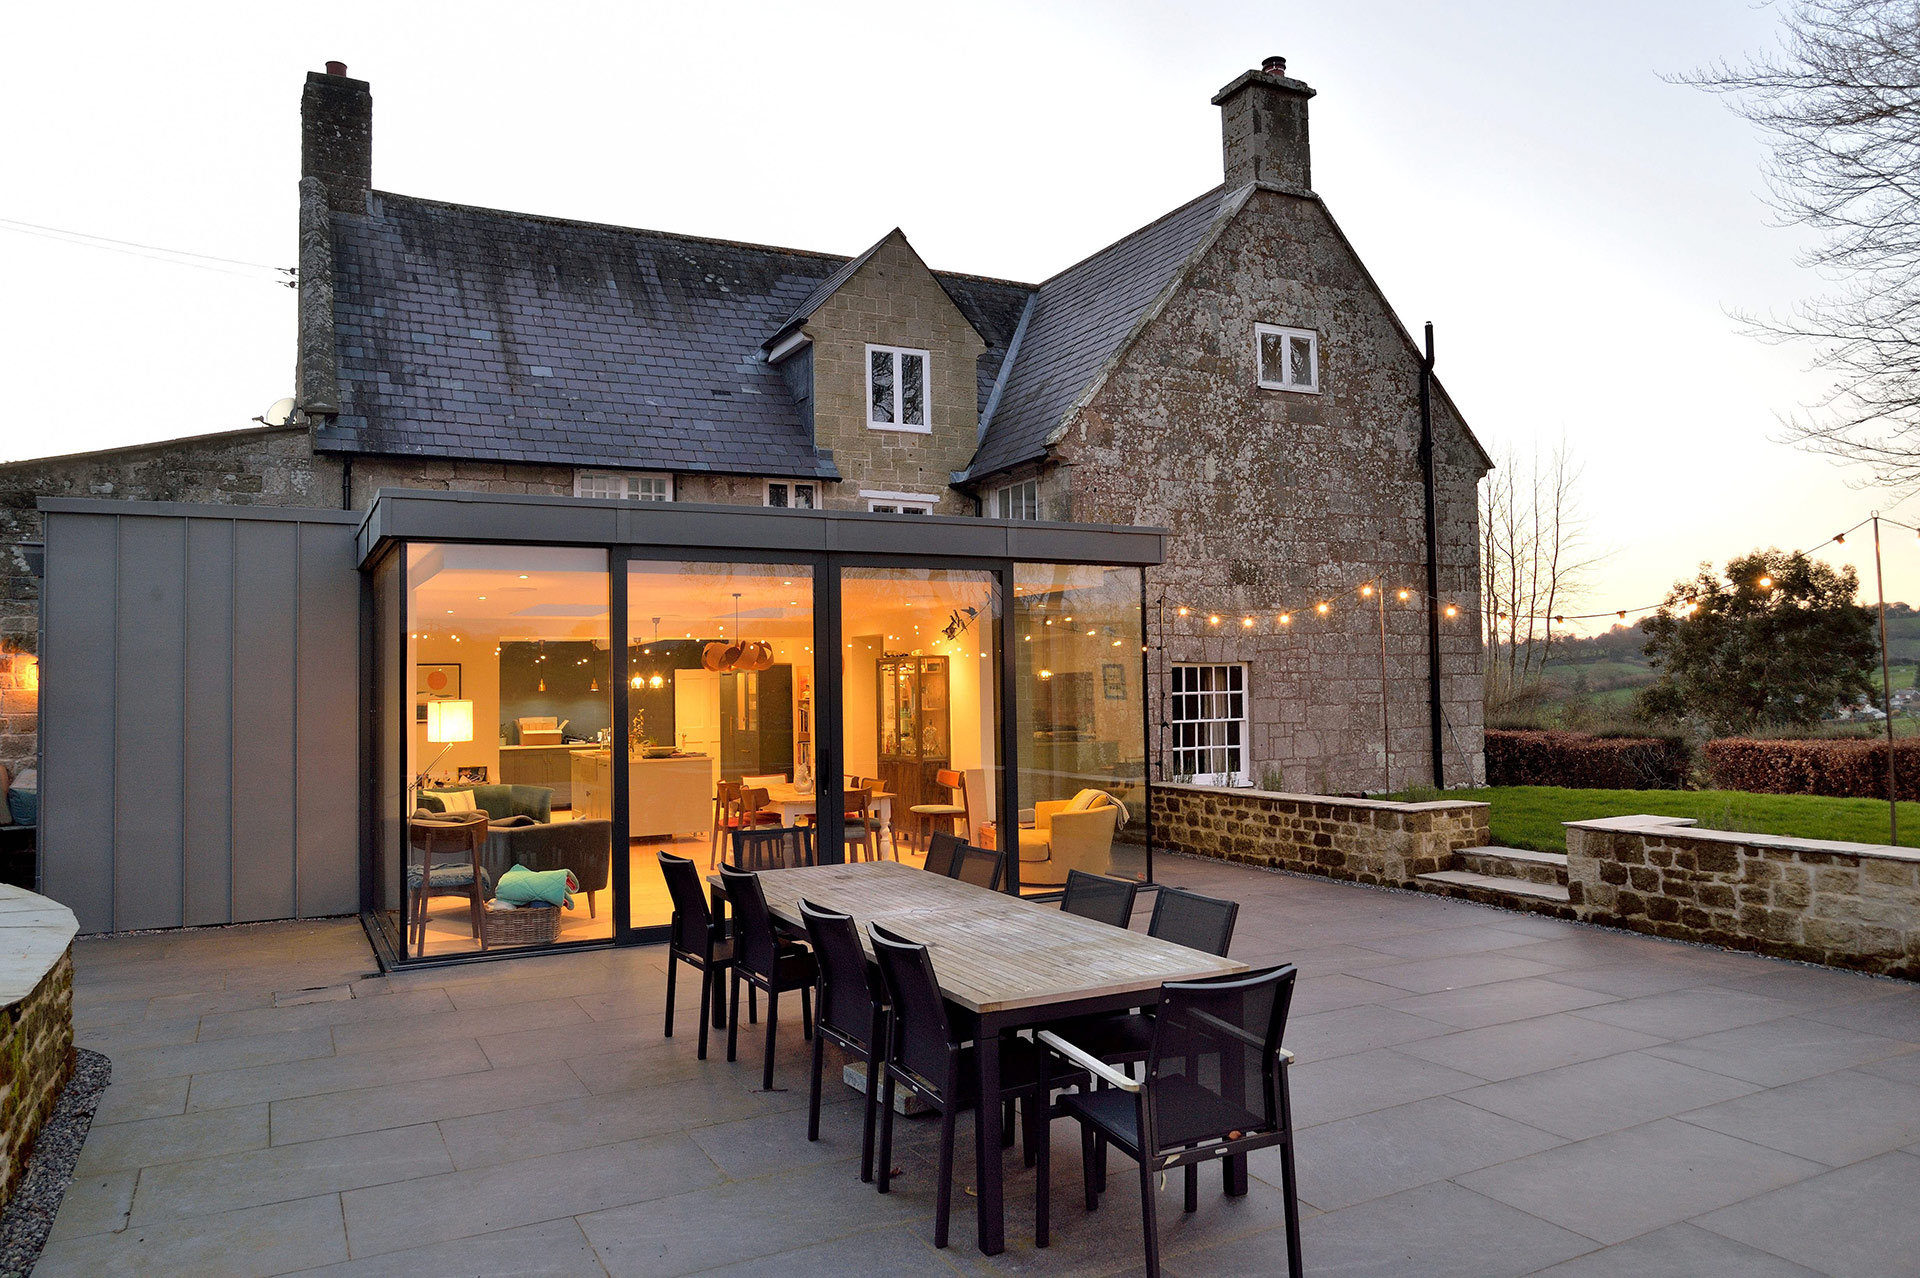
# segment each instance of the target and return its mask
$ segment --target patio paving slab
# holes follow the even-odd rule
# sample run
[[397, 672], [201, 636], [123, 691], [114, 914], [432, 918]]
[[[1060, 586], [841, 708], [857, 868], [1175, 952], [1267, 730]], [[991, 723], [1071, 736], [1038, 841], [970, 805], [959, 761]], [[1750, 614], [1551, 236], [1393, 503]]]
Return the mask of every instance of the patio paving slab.
[[1618, 1242], [1820, 1173], [1821, 1165], [1671, 1119], [1661, 1119], [1460, 1176], [1459, 1184], [1603, 1243]]
[[[857, 1181], [860, 1106], [831, 1051], [821, 1142], [804, 1140], [808, 1051], [792, 1013], [782, 1019], [774, 1093], [759, 1092], [760, 1026], [742, 1026], [741, 1060], [695, 1060], [695, 1000], [683, 996], [675, 1039], [662, 1038], [664, 953], [658, 949], [585, 952], [378, 977], [358, 922], [334, 920], [95, 939], [75, 944], [79, 1043], [110, 1048], [116, 1069], [38, 1274], [503, 1273], [1139, 1274], [1139, 1177], [1117, 1154], [1099, 1212], [1083, 1210], [1077, 1131], [1053, 1125], [1053, 1247], [1033, 1248], [1033, 1173], [1006, 1152], [1007, 1252], [987, 1259], [975, 1251], [971, 1115], [958, 1123], [951, 1247], [932, 1243], [934, 1120], [899, 1122], [894, 1193], [883, 1199]], [[1920, 1160], [1920, 991], [1911, 985], [1686, 946], [1477, 905], [1168, 856], [1158, 862], [1161, 881], [1242, 902], [1236, 958], [1299, 964], [1290, 1030], [1309, 1273], [1370, 1274], [1895, 1272], [1920, 1250], [1903, 1219]], [[1197, 1213], [1182, 1212], [1179, 1175], [1156, 1187], [1167, 1273], [1276, 1272], [1286, 1254], [1277, 1152], [1254, 1156], [1249, 1194], [1229, 1200], [1206, 1168]]]
[[1920, 1253], [1920, 1215], [1913, 1211], [1914, 1188], [1920, 1184], [1920, 1158], [1900, 1151], [1831, 1172], [1707, 1215], [1696, 1222], [1705, 1228], [1840, 1278], [1875, 1278], [1913, 1272]]

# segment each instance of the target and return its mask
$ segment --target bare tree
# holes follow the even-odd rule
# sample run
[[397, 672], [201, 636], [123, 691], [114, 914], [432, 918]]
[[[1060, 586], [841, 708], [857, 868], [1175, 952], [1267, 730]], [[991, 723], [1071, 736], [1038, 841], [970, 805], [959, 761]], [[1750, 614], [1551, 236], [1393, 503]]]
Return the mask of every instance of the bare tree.
[[1788, 439], [1806, 448], [1870, 466], [1875, 482], [1909, 491], [1920, 488], [1920, 7], [1911, 0], [1793, 0], [1784, 8], [1780, 49], [1737, 64], [1721, 62], [1676, 80], [1728, 97], [1737, 113], [1763, 130], [1773, 149], [1767, 173], [1772, 205], [1782, 222], [1821, 231], [1823, 242], [1800, 259], [1835, 282], [1832, 291], [1799, 307], [1788, 319], [1747, 317], [1755, 333], [1777, 341], [1810, 341], [1833, 384], [1820, 400], [1786, 422]]
[[1509, 447], [1480, 486], [1482, 600], [1488, 705], [1494, 709], [1524, 698], [1537, 682], [1554, 645], [1567, 635], [1561, 618], [1579, 596], [1587, 572], [1597, 563], [1575, 495], [1581, 471], [1564, 441], [1544, 456], [1536, 449], [1525, 464]]

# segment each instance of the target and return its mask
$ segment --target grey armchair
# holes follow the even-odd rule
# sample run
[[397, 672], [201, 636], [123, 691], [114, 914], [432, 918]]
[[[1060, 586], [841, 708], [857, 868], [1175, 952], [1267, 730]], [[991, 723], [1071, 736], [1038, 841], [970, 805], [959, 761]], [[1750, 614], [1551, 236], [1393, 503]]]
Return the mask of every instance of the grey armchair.
[[544, 824], [524, 816], [511, 816], [489, 823], [481, 858], [482, 864], [495, 880], [516, 863], [536, 872], [564, 868], [572, 871], [588, 899], [589, 917], [596, 917], [596, 893], [609, 887], [613, 823], [604, 819], [586, 819]]

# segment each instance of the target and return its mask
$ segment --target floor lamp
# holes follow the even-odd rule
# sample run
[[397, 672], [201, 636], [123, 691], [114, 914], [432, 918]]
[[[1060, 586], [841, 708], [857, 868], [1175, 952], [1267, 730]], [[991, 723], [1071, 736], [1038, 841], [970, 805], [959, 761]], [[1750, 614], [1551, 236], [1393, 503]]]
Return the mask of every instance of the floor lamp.
[[414, 786], [416, 790], [424, 789], [428, 783], [429, 775], [456, 743], [470, 742], [473, 738], [473, 702], [469, 700], [435, 700], [427, 703], [427, 740], [431, 743], [445, 743], [440, 753], [416, 776]]

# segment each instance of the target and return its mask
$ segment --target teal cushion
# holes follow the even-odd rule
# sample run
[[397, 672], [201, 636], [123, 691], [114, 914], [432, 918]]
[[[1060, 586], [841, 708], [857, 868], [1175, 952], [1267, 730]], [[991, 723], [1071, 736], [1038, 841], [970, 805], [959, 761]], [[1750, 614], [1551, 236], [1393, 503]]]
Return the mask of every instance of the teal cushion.
[[570, 892], [578, 890], [578, 883], [569, 869], [534, 871], [517, 864], [501, 876], [494, 893], [497, 899], [518, 904], [541, 903], [572, 908]]

